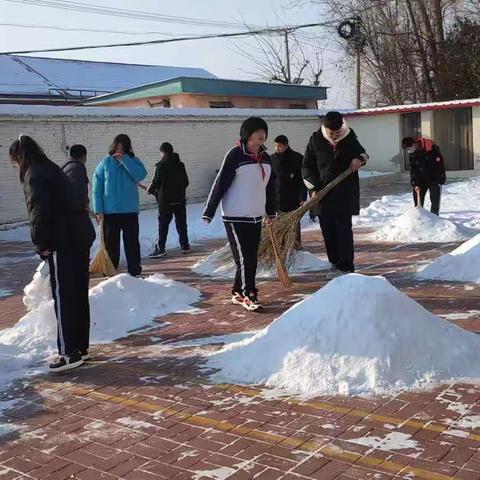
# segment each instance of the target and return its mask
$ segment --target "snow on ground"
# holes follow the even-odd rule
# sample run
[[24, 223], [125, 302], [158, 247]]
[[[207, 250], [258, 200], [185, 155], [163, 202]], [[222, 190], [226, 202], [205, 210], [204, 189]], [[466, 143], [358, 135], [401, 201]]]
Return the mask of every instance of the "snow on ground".
[[480, 283], [480, 233], [451, 252], [438, 258], [428, 265], [421, 267], [417, 273], [417, 277], [425, 279], [434, 279], [452, 281]]
[[369, 235], [367, 238], [377, 241], [409, 243], [426, 243], [430, 242], [439, 243], [444, 243], [464, 240], [469, 237], [472, 233], [471, 229], [468, 229], [449, 220], [440, 217], [422, 208], [417, 208], [412, 206], [407, 209], [400, 216], [389, 221], [385, 226]]
[[361, 178], [367, 178], [381, 176], [389, 175], [395, 173], [395, 172], [376, 171], [364, 170], [362, 169], [358, 171], [360, 179]]
[[220, 369], [214, 376], [215, 381], [251, 384], [264, 384], [285, 389], [288, 393], [310, 396], [329, 394], [389, 394], [401, 389], [428, 387], [436, 382], [459, 378], [480, 378], [480, 365], [478, 361], [480, 338], [430, 313], [417, 303], [396, 289], [385, 278], [350, 274], [336, 279], [306, 299], [296, 304], [262, 331], [248, 339], [227, 346], [209, 357], [207, 366]]
[[6, 297], [11, 295], [12, 293], [12, 291], [7, 289], [0, 289], [0, 298], [2, 297]]
[[[203, 222], [202, 215], [204, 207], [204, 203], [187, 204], [188, 228], [189, 237], [192, 244], [213, 239], [225, 238], [226, 234], [219, 210], [213, 221], [208, 225]], [[152, 252], [158, 236], [158, 209], [140, 211], [139, 221], [140, 223], [140, 240], [142, 255], [145, 256]], [[0, 230], [0, 241], [7, 241], [30, 242], [30, 231], [28, 226], [24, 225], [16, 228], [5, 230]], [[171, 223], [167, 242], [167, 248], [178, 247], [178, 236], [176, 231], [174, 222]], [[98, 237], [91, 251], [94, 253], [98, 247], [99, 243]]]
[[[453, 221], [465, 227], [480, 230], [480, 177], [476, 177], [469, 180], [452, 183], [442, 187], [442, 193], [440, 213], [442, 217], [448, 220]], [[405, 210], [413, 205], [413, 194], [409, 192], [404, 194], [388, 195], [371, 203], [368, 207], [361, 209], [360, 216], [354, 218], [354, 225], [356, 226], [381, 228], [391, 220], [400, 216]], [[428, 194], [426, 195], [425, 208], [430, 208], [430, 203]]]
[[419, 443], [416, 440], [412, 439], [412, 435], [400, 432], [391, 432], [382, 438], [378, 436], [365, 436], [358, 438], [349, 439], [348, 441], [357, 444], [366, 446], [372, 449], [365, 454], [371, 453], [374, 450], [380, 450], [394, 452], [400, 450], [417, 450], [419, 453], [410, 453], [409, 456], [416, 457], [423, 451], [420, 447]]
[[[234, 278], [236, 269], [235, 265], [231, 256], [230, 251], [227, 247], [216, 251], [200, 260], [192, 267], [192, 271], [198, 274], [221, 278]], [[296, 256], [294, 264], [288, 273], [297, 274], [314, 271], [324, 270], [330, 268], [330, 262], [320, 259], [308, 251], [299, 251]], [[277, 275], [275, 270], [259, 270], [257, 274], [258, 278], [266, 278], [273, 277]]]
[[[131, 331], [152, 325], [155, 318], [171, 313], [189, 310], [200, 298], [200, 292], [196, 289], [169, 279], [163, 275], [156, 274], [140, 280], [126, 274], [122, 274], [104, 281], [92, 288], [89, 293], [92, 320], [91, 331], [91, 343], [106, 343], [125, 336]], [[42, 361], [56, 352], [56, 322], [52, 300], [48, 300], [48, 283], [37, 271], [31, 284], [26, 287], [24, 303], [31, 310], [11, 328], [0, 331], [0, 389], [18, 378], [46, 370]]]
[[[449, 184], [443, 187], [441, 207], [441, 217], [464, 227], [480, 230], [480, 176], [470, 180]], [[362, 209], [359, 216], [354, 218], [354, 226], [378, 228], [384, 227], [388, 222], [399, 217], [413, 205], [412, 192], [385, 196], [373, 202], [366, 208]], [[222, 239], [226, 237], [220, 210], [210, 225], [206, 225], [201, 218], [204, 206], [204, 202], [187, 205], [188, 227], [190, 240], [193, 244], [212, 239]], [[153, 209], [140, 212], [140, 239], [143, 256], [148, 255], [152, 250], [157, 239], [157, 209]], [[21, 226], [16, 228], [7, 230], [0, 230], [0, 241], [30, 241], [30, 234], [27, 226]], [[178, 247], [178, 237], [172, 221], [167, 242], [167, 248]], [[302, 223], [303, 229], [318, 229], [318, 223], [308, 223], [308, 215], [306, 215]], [[383, 174], [388, 174], [388, 172], [381, 172], [367, 171], [363, 173], [369, 176]], [[429, 208], [430, 203], [427, 195], [425, 207]], [[98, 245], [98, 240], [93, 250], [94, 253]]]

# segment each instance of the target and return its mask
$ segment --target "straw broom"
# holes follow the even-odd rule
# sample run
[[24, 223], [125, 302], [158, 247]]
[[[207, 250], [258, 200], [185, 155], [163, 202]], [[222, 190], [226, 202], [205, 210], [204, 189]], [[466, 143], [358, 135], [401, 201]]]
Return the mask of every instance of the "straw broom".
[[279, 249], [273, 228], [272, 223], [267, 223], [267, 229], [269, 233], [272, 249], [274, 253], [276, 263], [277, 275], [283, 287], [287, 289], [292, 287], [292, 283], [290, 279], [284, 262], [280, 254]]
[[287, 269], [294, 265], [297, 251], [296, 246], [297, 241], [296, 234], [298, 226], [306, 212], [321, 202], [327, 194], [352, 173], [352, 169], [348, 168], [328, 184], [313, 197], [296, 210], [278, 217], [271, 227], [271, 231], [276, 241], [277, 248], [272, 248], [272, 237], [268, 229], [263, 228], [258, 254], [258, 263], [261, 268], [270, 269], [278, 265], [279, 259]]
[[104, 237], [103, 220], [99, 225], [100, 243], [101, 241], [100, 249], [90, 265], [89, 273], [98, 273], [105, 277], [111, 277], [116, 275], [116, 270], [110, 258], [105, 246]]

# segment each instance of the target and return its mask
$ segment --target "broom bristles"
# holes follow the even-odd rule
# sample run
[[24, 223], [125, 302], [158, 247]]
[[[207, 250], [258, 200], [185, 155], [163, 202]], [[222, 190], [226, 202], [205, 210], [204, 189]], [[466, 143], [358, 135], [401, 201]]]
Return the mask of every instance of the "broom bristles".
[[90, 273], [97, 273], [107, 277], [116, 276], [116, 270], [107, 252], [104, 248], [100, 248], [99, 252], [96, 255], [91, 264], [89, 269]]
[[287, 271], [285, 264], [283, 260], [280, 256], [277, 242], [273, 228], [271, 223], [267, 223], [267, 228], [269, 233], [272, 249], [274, 253], [277, 271], [277, 275], [283, 287], [287, 289], [292, 287], [292, 283]]
[[117, 272], [109, 255], [106, 249], [104, 241], [104, 236], [103, 221], [99, 226], [100, 244], [101, 242], [100, 248], [90, 265], [89, 272], [92, 273], [97, 273], [102, 275], [106, 277], [110, 277], [115, 276]]
[[313, 197], [296, 210], [282, 215], [278, 217], [272, 226], [273, 233], [277, 243], [277, 255], [272, 247], [268, 232], [263, 227], [259, 249], [258, 258], [258, 262], [261, 268], [269, 269], [277, 265], [277, 256], [288, 269], [294, 266], [297, 254], [297, 232], [298, 226], [305, 214], [313, 207], [319, 204], [326, 195], [353, 172], [350, 168], [343, 172], [321, 190]]

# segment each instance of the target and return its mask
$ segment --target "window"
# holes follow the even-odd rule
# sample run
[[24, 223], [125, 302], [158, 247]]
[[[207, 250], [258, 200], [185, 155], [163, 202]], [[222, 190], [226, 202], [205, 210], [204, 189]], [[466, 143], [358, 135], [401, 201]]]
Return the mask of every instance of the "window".
[[234, 106], [232, 102], [230, 101], [209, 101], [209, 107], [212, 108], [233, 108]]

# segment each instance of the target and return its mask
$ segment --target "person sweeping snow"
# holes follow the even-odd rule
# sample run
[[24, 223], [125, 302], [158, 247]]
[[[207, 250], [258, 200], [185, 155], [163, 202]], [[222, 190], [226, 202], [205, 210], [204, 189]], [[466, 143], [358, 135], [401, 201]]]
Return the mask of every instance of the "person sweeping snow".
[[[279, 215], [293, 211], [302, 205], [307, 200], [307, 191], [302, 178], [302, 164], [303, 156], [299, 153], [290, 148], [288, 138], [284, 135], [280, 135], [275, 138], [274, 143], [275, 152], [271, 157], [272, 167], [275, 174], [276, 202], [277, 212]], [[302, 249], [300, 223], [297, 230], [297, 249]]]
[[438, 146], [431, 140], [420, 137], [415, 139], [411, 137], [405, 137], [402, 141], [402, 148], [406, 150], [409, 155], [411, 184], [413, 191], [414, 205], [423, 207], [424, 201], [427, 191], [429, 192], [431, 203], [431, 212], [439, 216], [441, 193], [441, 187], [446, 181], [446, 176], [443, 157]]
[[49, 365], [50, 370], [55, 372], [72, 369], [81, 365], [88, 354], [89, 309], [88, 284], [89, 250], [95, 238], [95, 233], [86, 211], [85, 197], [80, 198], [70, 185], [69, 179], [62, 169], [48, 158], [40, 146], [30, 136], [22, 135], [11, 144], [9, 151], [10, 158], [18, 168], [25, 196], [32, 239], [35, 251], [49, 266], [50, 282], [57, 321], [57, 341], [59, 358]]
[[268, 132], [267, 122], [258, 117], [250, 117], [242, 123], [240, 131], [240, 142], [227, 152], [210, 192], [203, 215], [204, 221], [208, 224], [213, 218], [220, 202], [222, 203], [222, 214], [227, 235], [236, 266], [236, 273], [232, 291], [232, 303], [241, 305], [248, 310], [255, 311], [261, 307], [256, 286], [257, 259], [263, 218], [267, 216], [266, 223], [276, 216], [275, 193], [275, 181], [269, 156], [264, 145]]
[[318, 215], [328, 257], [333, 269], [329, 276], [331, 277], [344, 273], [354, 272], [354, 249], [352, 225], [352, 215], [359, 215], [360, 205], [359, 182], [358, 170], [367, 163], [368, 156], [352, 130], [339, 112], [328, 112], [325, 116], [319, 130], [312, 135], [307, 146], [303, 161], [302, 170], [303, 178], [306, 186], [314, 195], [343, 172], [350, 168], [353, 172], [330, 192], [317, 207], [315, 214]]

